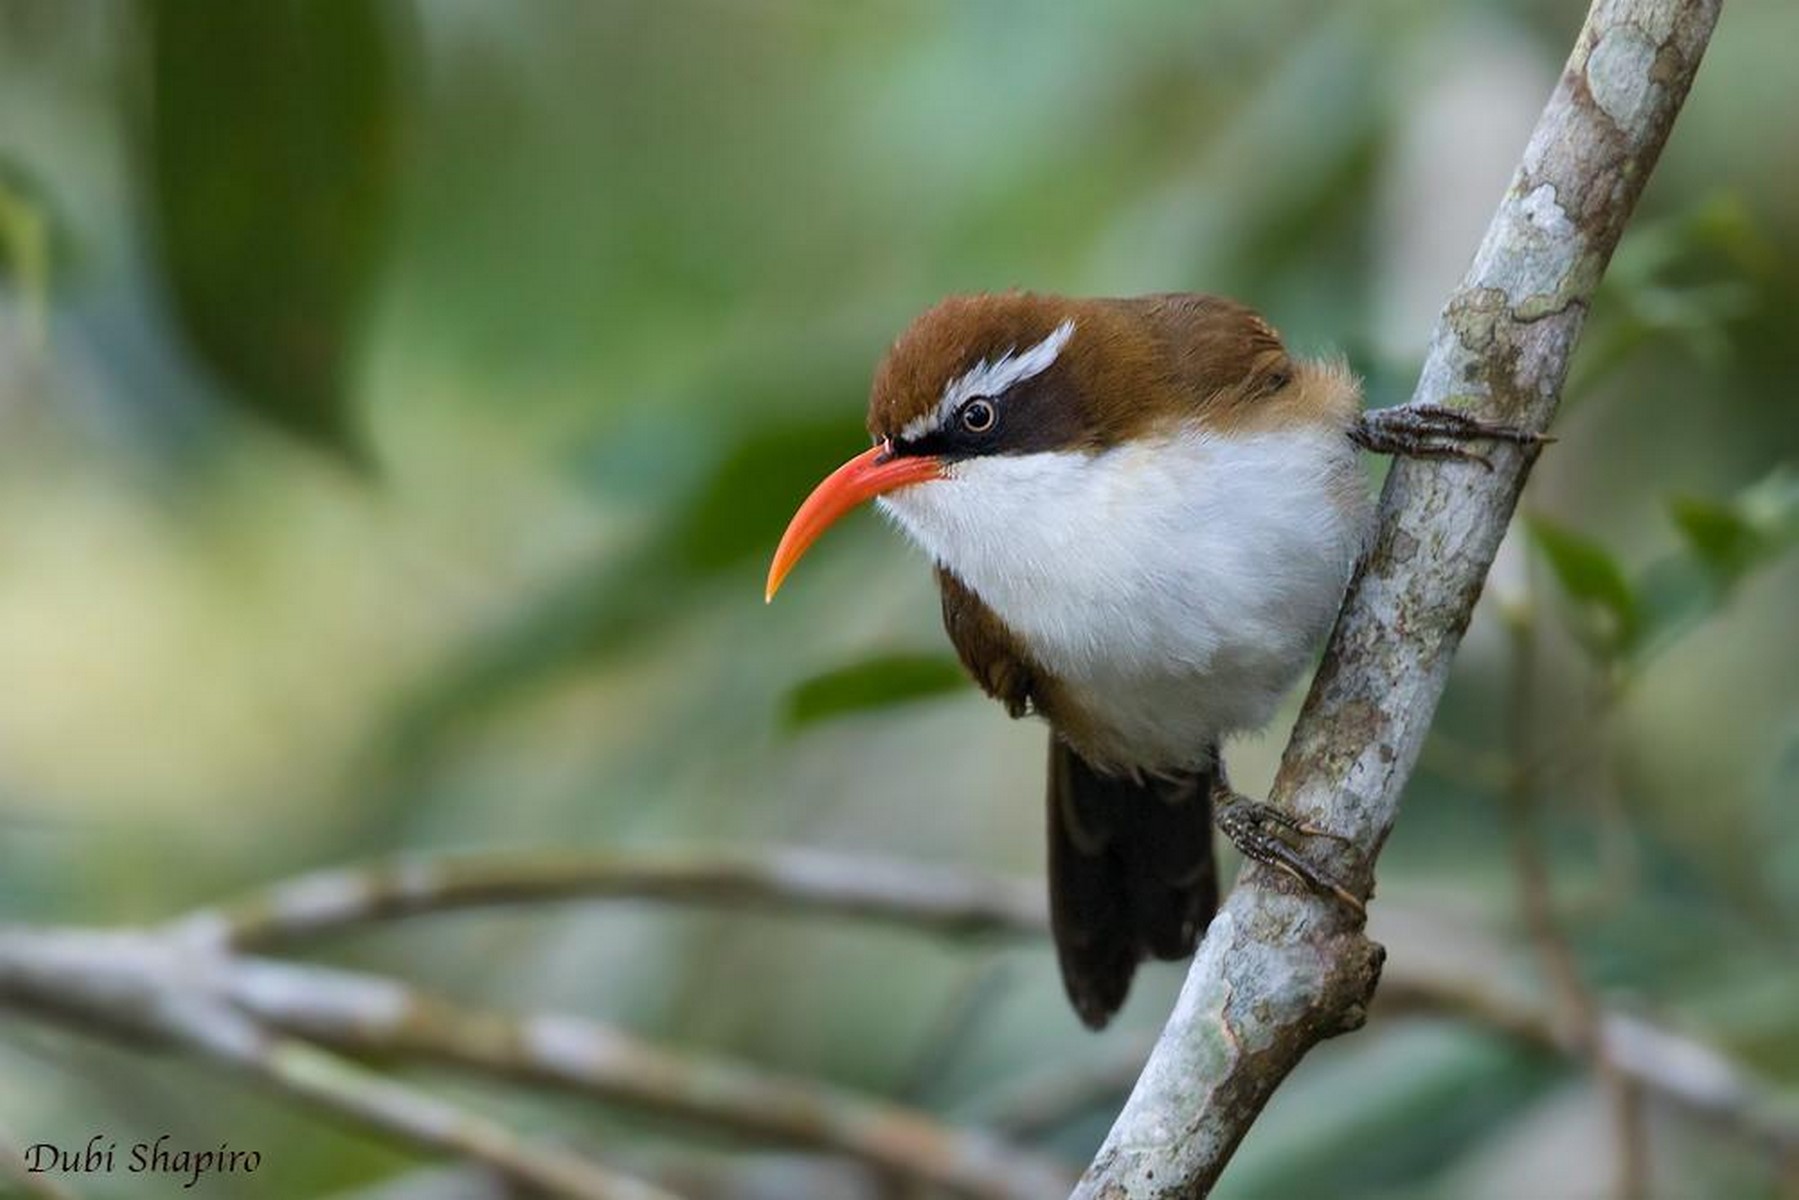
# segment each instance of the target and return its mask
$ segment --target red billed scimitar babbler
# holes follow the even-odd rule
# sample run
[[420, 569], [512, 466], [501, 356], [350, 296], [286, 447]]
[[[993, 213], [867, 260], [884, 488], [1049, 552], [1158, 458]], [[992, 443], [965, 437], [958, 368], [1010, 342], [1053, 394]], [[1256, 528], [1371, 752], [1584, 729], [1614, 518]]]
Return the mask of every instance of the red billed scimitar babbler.
[[1097, 1029], [1119, 1009], [1140, 960], [1189, 956], [1218, 904], [1213, 822], [1244, 852], [1359, 910], [1362, 901], [1300, 852], [1305, 837], [1323, 833], [1229, 789], [1218, 751], [1225, 736], [1261, 729], [1311, 660], [1330, 627], [1371, 531], [1373, 507], [1357, 449], [1485, 462], [1465, 441], [1539, 439], [1444, 408], [1413, 406], [1363, 413], [1358, 383], [1340, 362], [1295, 360], [1259, 314], [1228, 299], [1189, 294], [1087, 300], [1016, 292], [950, 298], [916, 318], [875, 372], [867, 421], [874, 445], [826, 478], [801, 505], [777, 548], [766, 586], [770, 599], [807, 548], [839, 517], [871, 498], [935, 561], [945, 628], [969, 674], [1014, 717], [1033, 713], [1049, 721], [1048, 864], [1052, 923], [1064, 985], [1080, 1018]]

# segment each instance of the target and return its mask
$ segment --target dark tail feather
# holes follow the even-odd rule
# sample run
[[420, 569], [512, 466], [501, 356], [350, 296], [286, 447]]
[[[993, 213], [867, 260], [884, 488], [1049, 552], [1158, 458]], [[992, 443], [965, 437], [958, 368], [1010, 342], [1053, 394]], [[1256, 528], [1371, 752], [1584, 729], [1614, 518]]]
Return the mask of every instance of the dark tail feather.
[[1190, 955], [1217, 906], [1218, 888], [1212, 841], [1210, 772], [1139, 781], [1100, 774], [1052, 734], [1048, 794], [1050, 914], [1064, 986], [1076, 1011], [1087, 1026], [1101, 1029], [1122, 1005], [1138, 963], [1147, 956], [1174, 960]]

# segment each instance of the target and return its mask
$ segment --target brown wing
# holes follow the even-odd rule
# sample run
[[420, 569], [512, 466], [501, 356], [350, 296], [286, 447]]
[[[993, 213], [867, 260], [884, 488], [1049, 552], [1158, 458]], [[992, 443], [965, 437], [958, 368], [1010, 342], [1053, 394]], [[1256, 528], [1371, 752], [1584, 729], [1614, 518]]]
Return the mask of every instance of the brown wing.
[[1277, 331], [1255, 310], [1228, 298], [1190, 293], [1171, 293], [1127, 299], [1118, 303], [1135, 311], [1143, 325], [1154, 332], [1177, 379], [1196, 398], [1228, 401], [1246, 393], [1253, 395], [1279, 389], [1292, 367]]
[[940, 565], [937, 570], [945, 629], [963, 665], [984, 692], [1003, 703], [1012, 717], [1021, 717], [1035, 710], [1038, 672], [1021, 645], [996, 614], [953, 574]]

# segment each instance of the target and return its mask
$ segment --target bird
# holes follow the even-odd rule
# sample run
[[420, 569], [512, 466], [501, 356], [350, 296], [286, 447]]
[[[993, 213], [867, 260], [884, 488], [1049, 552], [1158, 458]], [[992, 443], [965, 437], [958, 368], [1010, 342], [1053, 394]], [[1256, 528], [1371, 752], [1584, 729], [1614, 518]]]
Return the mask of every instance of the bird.
[[866, 418], [873, 445], [833, 472], [804, 499], [781, 537], [766, 579], [768, 601], [826, 528], [871, 499], [933, 561], [945, 631], [969, 677], [1013, 717], [1038, 716], [1050, 725], [1046, 812], [1050, 920], [1062, 981], [1075, 1013], [1089, 1028], [1102, 1029], [1122, 1007], [1140, 962], [1190, 956], [1219, 905], [1214, 825], [1244, 852], [1361, 913], [1364, 901], [1301, 850], [1306, 837], [1333, 835], [1231, 790], [1220, 753], [1225, 738], [1261, 730], [1313, 660], [1372, 537], [1374, 508], [1361, 450], [1491, 464], [1470, 441], [1539, 442], [1540, 437], [1442, 406], [1410, 405], [1364, 412], [1360, 384], [1341, 359], [1294, 357], [1262, 314], [1232, 299], [1190, 292], [1089, 299], [1018, 290], [950, 296], [913, 319], [875, 369]]

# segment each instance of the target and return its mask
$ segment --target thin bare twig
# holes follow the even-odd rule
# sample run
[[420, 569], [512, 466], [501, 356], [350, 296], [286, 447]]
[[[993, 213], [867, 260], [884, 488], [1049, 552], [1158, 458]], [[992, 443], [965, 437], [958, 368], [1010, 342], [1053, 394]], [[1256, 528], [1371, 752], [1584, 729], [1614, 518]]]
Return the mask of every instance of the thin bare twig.
[[[253, 1042], [299, 1047], [301, 1053], [262, 1068], [284, 1090], [336, 1107], [347, 1086], [353, 1101], [369, 1096], [356, 1069], [328, 1058], [321, 1095], [315, 1043], [365, 1058], [429, 1060], [853, 1156], [884, 1171], [975, 1195], [1043, 1195], [1057, 1188], [1057, 1167], [978, 1134], [962, 1133], [909, 1110], [717, 1060], [659, 1049], [601, 1024], [553, 1016], [510, 1016], [459, 1006], [379, 976], [233, 956], [218, 936], [219, 925], [200, 921], [163, 933], [99, 934], [87, 931], [31, 931], [25, 943], [0, 933], [0, 1004], [22, 1005], [139, 1042], [143, 1033], [167, 1041], [171, 1015], [226, 1012], [225, 1025], [250, 1021]], [[1606, 1047], [1621, 1073], [1658, 1095], [1762, 1142], [1789, 1163], [1799, 1151], [1799, 1120], [1776, 1105], [1766, 1087], [1708, 1047], [1634, 1017], [1604, 1015]], [[1386, 982], [1382, 1009], [1453, 1013], [1552, 1051], [1580, 1057], [1583, 1044], [1549, 1007], [1507, 983], [1502, 964], [1465, 976], [1423, 976], [1411, 965]], [[1101, 1055], [1078, 1068], [1035, 1076], [979, 1111], [991, 1126], [1020, 1137], [1052, 1128], [1070, 1113], [1110, 1104], [1129, 1084], [1150, 1047], [1139, 1042]], [[149, 1027], [117, 1024], [156, 996], [172, 955], [180, 964], [181, 995]], [[45, 948], [68, 941], [84, 950], [72, 959], [82, 970], [46, 971], [55, 958]], [[427, 1110], [406, 1102], [402, 1110], [415, 1115]], [[1428, 956], [1400, 953], [1408, 963]]]
[[552, 901], [631, 899], [755, 908], [783, 912], [821, 912], [957, 936], [1012, 936], [1043, 932], [1048, 922], [1040, 887], [883, 858], [791, 849], [653, 855], [549, 851], [500, 852], [401, 860], [309, 874], [184, 919], [191, 925], [213, 931], [233, 948], [262, 950], [347, 927], [417, 915], [479, 907], [537, 905]]
[[1503, 791], [1520, 911], [1544, 973], [1557, 999], [1558, 1019], [1581, 1054], [1590, 1062], [1608, 1102], [1614, 1135], [1616, 1170], [1612, 1194], [1619, 1200], [1637, 1200], [1649, 1192], [1650, 1164], [1641, 1088], [1614, 1063], [1609, 1040], [1604, 1036], [1600, 1003], [1585, 980], [1576, 955], [1557, 914], [1552, 880], [1544, 851], [1535, 770], [1530, 769], [1536, 754], [1530, 718], [1535, 699], [1536, 649], [1535, 608], [1526, 561], [1523, 596], [1507, 606], [1503, 616], [1510, 640], [1511, 670], [1507, 708], [1512, 757], [1517, 766]]
[[[1599, 1014], [1599, 1028], [1608, 1059], [1621, 1076], [1656, 1099], [1741, 1138], [1770, 1155], [1777, 1166], [1799, 1161], [1799, 1103], [1781, 1094], [1712, 1046], [1646, 1018], [1609, 1010]], [[1402, 960], [1386, 971], [1371, 1015], [1380, 1021], [1410, 1016], [1451, 1017], [1499, 1034], [1530, 1048], [1591, 1064], [1590, 1047], [1502, 961], [1444, 971], [1402, 951]], [[1110, 1105], [1129, 1091], [1154, 1042], [1122, 1041], [1081, 1062], [1032, 1074], [985, 1102], [972, 1114], [987, 1126], [1021, 1140], [1052, 1133], [1067, 1121]]]
[[[1434, 333], [1413, 402], [1465, 406], [1483, 418], [1540, 431], [1549, 425], [1590, 300], [1686, 96], [1719, 12], [1720, 0], [1597, 0], [1465, 279], [1450, 299]], [[1490, 468], [1399, 460], [1387, 477], [1376, 541], [1351, 591], [1286, 753], [1271, 799], [1279, 808], [1354, 839], [1331, 854], [1332, 875], [1371, 884], [1374, 860], [1397, 816], [1400, 796], [1427, 733], [1453, 656], [1535, 455], [1533, 448], [1494, 446]], [[1276, 1087], [1317, 1041], [1360, 1026], [1384, 957], [1341, 905], [1299, 893], [1276, 872], [1245, 870], [1205, 936], [1172, 1015], [1134, 1091], [1076, 1192], [1084, 1200], [1204, 1195], [1209, 1190]]]
[[[1777, 1165], [1799, 1156], [1799, 1107], [1711, 1046], [1642, 1017], [1613, 1011], [1600, 1013], [1599, 1028], [1608, 1059], [1621, 1076], [1657, 1098], [1746, 1139], [1769, 1153]], [[1580, 1060], [1590, 1060], [1588, 1049], [1551, 1008], [1505, 980], [1489, 975], [1457, 975], [1420, 970], [1388, 973], [1373, 1011], [1383, 1018], [1412, 1012], [1455, 1016], [1502, 1033], [1527, 1045]]]
[[1153, 1036], [1115, 1040], [1077, 1062], [1055, 1064], [1030, 1073], [1008, 1085], [997, 1094], [984, 1099], [972, 1115], [985, 1126], [1014, 1140], [1025, 1141], [1049, 1136], [1074, 1119], [1112, 1108], [1131, 1090], [1154, 1045]]

